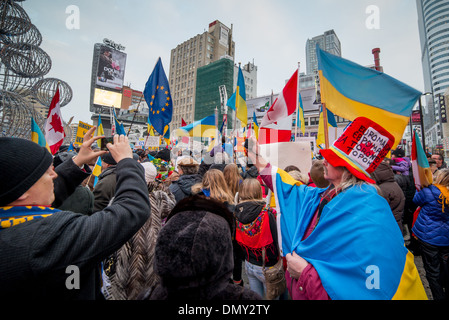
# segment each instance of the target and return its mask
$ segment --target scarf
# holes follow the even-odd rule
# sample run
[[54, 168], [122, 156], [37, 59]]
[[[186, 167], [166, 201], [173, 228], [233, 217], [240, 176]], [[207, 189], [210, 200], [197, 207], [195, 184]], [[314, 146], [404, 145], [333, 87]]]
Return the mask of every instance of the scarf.
[[15, 226], [22, 223], [30, 221], [36, 219], [40, 219], [45, 218], [51, 216], [53, 213], [61, 211], [50, 207], [38, 206], [7, 206], [5, 207], [0, 207], [0, 230]]
[[[276, 212], [271, 208], [266, 205], [261, 211], [257, 218], [249, 224], [244, 224], [236, 220], [236, 241], [241, 247], [251, 251], [257, 258], [262, 255], [262, 248], [268, 249], [269, 248], [274, 252], [275, 246], [271, 232], [269, 220], [269, 211], [276, 215]], [[268, 261], [268, 256], [265, 257], [266, 261]]]
[[440, 193], [439, 199], [442, 201], [437, 201], [442, 204], [442, 212], [446, 211], [445, 210], [445, 205], [448, 206], [449, 204], [449, 191], [447, 187], [441, 185], [435, 184], [435, 188], [436, 187], [440, 190], [441, 194]]

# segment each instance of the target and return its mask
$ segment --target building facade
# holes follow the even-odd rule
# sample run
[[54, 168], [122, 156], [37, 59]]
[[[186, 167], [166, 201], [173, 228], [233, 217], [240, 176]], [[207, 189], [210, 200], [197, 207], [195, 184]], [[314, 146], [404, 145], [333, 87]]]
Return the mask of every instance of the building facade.
[[[430, 152], [433, 152], [437, 146], [441, 146], [445, 137], [448, 136], [447, 126], [443, 119], [439, 101], [443, 96], [449, 86], [449, 1], [445, 0], [416, 0], [418, 17], [418, 23], [421, 47], [422, 64], [424, 80], [425, 99], [423, 113], [426, 142], [426, 146]], [[447, 155], [449, 150], [445, 150]]]
[[[253, 62], [249, 62], [241, 68], [245, 83], [246, 94], [246, 98], [248, 99], [252, 99], [257, 97], [257, 66], [255, 66], [254, 61]], [[234, 70], [234, 74], [233, 93], [236, 89], [238, 76], [238, 70], [239, 66], [235, 63]]]
[[316, 52], [316, 44], [318, 44], [321, 49], [334, 55], [341, 56], [341, 43], [333, 29], [328, 31], [324, 32], [324, 34], [316, 36], [306, 41], [306, 71], [308, 75], [315, 75], [318, 70], [318, 62]]
[[232, 38], [232, 24], [230, 28], [217, 20], [209, 24], [209, 30], [195, 36], [178, 45], [177, 47], [171, 50], [169, 76], [170, 88], [173, 101], [173, 110], [172, 127], [180, 127], [182, 123], [182, 119], [188, 123], [198, 120], [194, 118], [195, 112], [195, 101], [197, 74], [197, 69], [216, 61], [225, 56], [235, 57], [235, 44]]

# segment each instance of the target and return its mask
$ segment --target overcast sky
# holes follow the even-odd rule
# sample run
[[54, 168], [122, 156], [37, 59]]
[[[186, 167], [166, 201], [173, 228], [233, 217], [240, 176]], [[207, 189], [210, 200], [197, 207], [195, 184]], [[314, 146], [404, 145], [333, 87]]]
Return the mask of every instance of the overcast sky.
[[[233, 25], [233, 37], [236, 44], [235, 62], [245, 64], [253, 60], [258, 69], [258, 96], [280, 92], [300, 61], [302, 73], [306, 71], [305, 47], [307, 39], [333, 29], [341, 41], [342, 57], [364, 66], [374, 64], [371, 49], [378, 47], [382, 50], [380, 56], [384, 72], [420, 91], [424, 90], [415, 0], [188, 0], [44, 0], [26, 0], [21, 4], [43, 36], [41, 48], [49, 54], [52, 60], [52, 70], [44, 77], [54, 77], [66, 81], [73, 89], [73, 100], [61, 110], [65, 121], [74, 116], [74, 122], [82, 121], [92, 123], [89, 109], [91, 70], [94, 44], [102, 42], [105, 37], [126, 47], [127, 59], [124, 84], [130, 84], [133, 89], [142, 90], [158, 58], [162, 58], [164, 69], [168, 73], [171, 48], [207, 30], [209, 23], [217, 19], [229, 27]], [[66, 20], [73, 21], [65, 9], [74, 4], [79, 10], [79, 28], [69, 30], [66, 26]], [[375, 11], [367, 12], [373, 5], [379, 10], [377, 26]], [[367, 28], [367, 22], [373, 27]]]

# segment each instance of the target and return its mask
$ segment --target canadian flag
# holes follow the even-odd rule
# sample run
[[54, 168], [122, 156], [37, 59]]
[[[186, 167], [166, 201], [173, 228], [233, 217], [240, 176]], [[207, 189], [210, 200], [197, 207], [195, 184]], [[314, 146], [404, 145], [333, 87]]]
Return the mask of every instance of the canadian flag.
[[263, 118], [259, 130], [259, 138], [258, 140], [259, 144], [266, 144], [284, 142], [288, 142], [291, 140], [292, 120], [293, 114], [297, 108], [297, 100], [299, 103], [298, 90], [298, 70], [296, 70], [284, 88]]
[[298, 92], [298, 69], [297, 69], [275, 101], [263, 118], [260, 127], [265, 127], [287, 117], [291, 115], [296, 111], [297, 105], [299, 101]]
[[61, 113], [60, 106], [60, 101], [59, 88], [57, 88], [56, 92], [51, 102], [45, 125], [45, 138], [48, 144], [53, 155], [58, 151], [63, 142], [65, 135]]

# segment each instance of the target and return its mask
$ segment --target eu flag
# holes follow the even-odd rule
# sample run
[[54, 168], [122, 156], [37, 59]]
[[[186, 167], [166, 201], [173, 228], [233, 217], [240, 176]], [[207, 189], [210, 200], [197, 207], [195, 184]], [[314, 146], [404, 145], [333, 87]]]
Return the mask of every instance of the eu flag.
[[143, 94], [149, 108], [149, 119], [154, 128], [160, 135], [164, 135], [165, 131], [164, 130], [167, 125], [171, 122], [172, 118], [173, 106], [168, 81], [162, 65], [161, 57], [159, 58], [154, 69], [147, 82]]

